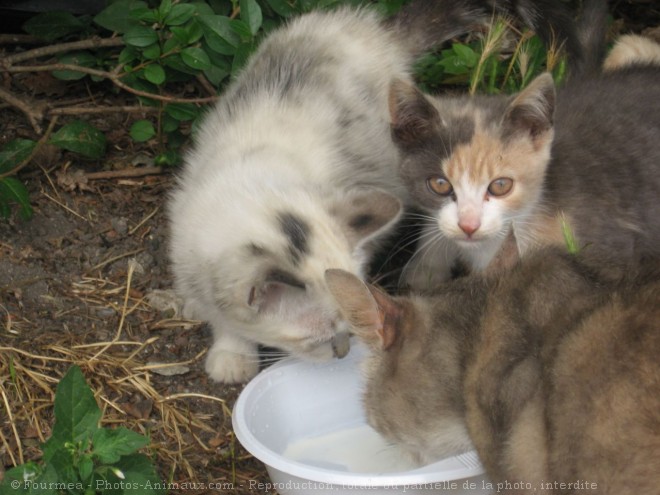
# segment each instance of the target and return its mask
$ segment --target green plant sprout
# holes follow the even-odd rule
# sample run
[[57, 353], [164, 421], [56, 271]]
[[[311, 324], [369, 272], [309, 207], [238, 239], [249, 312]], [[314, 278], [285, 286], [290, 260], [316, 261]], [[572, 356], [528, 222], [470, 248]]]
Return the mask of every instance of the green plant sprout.
[[559, 218], [560, 218], [560, 222], [562, 233], [566, 247], [569, 253], [574, 255], [580, 253], [580, 248], [569, 223], [564, 214], [562, 213]]
[[149, 439], [142, 435], [122, 427], [111, 429], [98, 426], [102, 414], [92, 392], [78, 366], [72, 366], [57, 385], [54, 407], [55, 422], [51, 436], [42, 446], [43, 456], [40, 462], [30, 462], [15, 467], [6, 472], [0, 487], [0, 495], [38, 494], [43, 495], [83, 495], [106, 494], [157, 495], [164, 492], [162, 483], [150, 459], [137, 451], [149, 444]]

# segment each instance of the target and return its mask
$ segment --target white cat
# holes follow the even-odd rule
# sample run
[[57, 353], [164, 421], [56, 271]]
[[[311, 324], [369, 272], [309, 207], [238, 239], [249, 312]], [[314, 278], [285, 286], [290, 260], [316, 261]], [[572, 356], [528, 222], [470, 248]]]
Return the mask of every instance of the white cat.
[[251, 378], [258, 370], [257, 343], [268, 344], [311, 359], [328, 359], [347, 350], [343, 341], [333, 347], [337, 320], [333, 305], [327, 302], [323, 271], [334, 266], [361, 275], [368, 256], [369, 242], [397, 220], [404, 192], [397, 176], [397, 152], [390, 140], [386, 104], [388, 83], [394, 74], [407, 79], [410, 56], [375, 15], [367, 11], [340, 10], [334, 13], [311, 13], [269, 36], [202, 125], [170, 202], [171, 250], [176, 287], [185, 300], [188, 315], [211, 323], [215, 339], [205, 366], [213, 380], [236, 383]]

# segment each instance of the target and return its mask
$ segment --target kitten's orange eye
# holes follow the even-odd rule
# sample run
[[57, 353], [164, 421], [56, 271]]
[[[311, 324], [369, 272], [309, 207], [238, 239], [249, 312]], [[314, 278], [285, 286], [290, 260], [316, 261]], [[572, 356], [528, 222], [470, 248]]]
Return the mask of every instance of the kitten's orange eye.
[[488, 189], [488, 193], [493, 196], [498, 197], [503, 196], [510, 192], [513, 186], [513, 180], [509, 178], [499, 178], [494, 180], [489, 184]]
[[445, 178], [441, 176], [432, 176], [427, 179], [427, 184], [430, 190], [434, 193], [441, 196], [450, 196], [453, 192], [453, 188], [450, 182]]

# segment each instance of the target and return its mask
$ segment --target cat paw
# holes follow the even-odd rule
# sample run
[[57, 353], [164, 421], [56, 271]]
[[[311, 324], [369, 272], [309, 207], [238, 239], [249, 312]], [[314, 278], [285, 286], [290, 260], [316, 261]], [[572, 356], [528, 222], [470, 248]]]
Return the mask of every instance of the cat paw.
[[258, 373], [259, 367], [258, 361], [254, 355], [248, 356], [223, 349], [215, 349], [211, 348], [207, 357], [205, 367], [207, 374], [215, 381], [225, 383], [242, 383], [246, 382], [252, 378]]

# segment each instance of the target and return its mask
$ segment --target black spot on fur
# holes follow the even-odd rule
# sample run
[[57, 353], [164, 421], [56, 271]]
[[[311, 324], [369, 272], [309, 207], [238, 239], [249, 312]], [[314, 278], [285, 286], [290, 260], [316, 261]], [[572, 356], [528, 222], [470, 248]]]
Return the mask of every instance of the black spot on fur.
[[247, 247], [251, 255], [258, 257], [264, 256], [267, 252], [267, 249], [261, 246], [257, 245], [253, 243], [249, 243]]
[[289, 250], [292, 260], [295, 264], [299, 263], [301, 257], [309, 252], [308, 237], [309, 239], [310, 229], [307, 223], [302, 219], [296, 215], [291, 213], [279, 213], [278, 218], [282, 231], [287, 238], [289, 243]]

